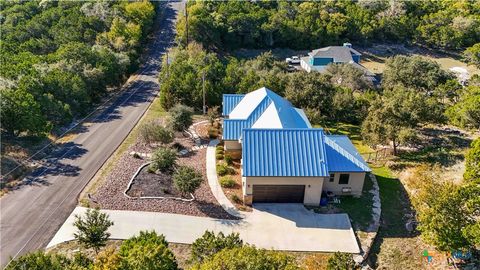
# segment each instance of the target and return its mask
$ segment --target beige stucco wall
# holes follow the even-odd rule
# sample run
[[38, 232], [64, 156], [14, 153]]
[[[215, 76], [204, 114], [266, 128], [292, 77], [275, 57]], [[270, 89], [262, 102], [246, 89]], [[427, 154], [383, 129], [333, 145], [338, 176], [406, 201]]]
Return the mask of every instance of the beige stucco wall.
[[239, 142], [240, 141], [231, 141], [225, 140], [224, 143], [224, 149], [228, 151], [229, 150], [239, 150], [243, 148]]
[[340, 174], [344, 174], [342, 173], [335, 173], [334, 182], [330, 182], [329, 179], [325, 179], [323, 186], [324, 191], [330, 191], [338, 195], [344, 195], [342, 192], [342, 188], [347, 187], [351, 187], [352, 191], [352, 193], [350, 194], [357, 196], [361, 196], [365, 177], [366, 173], [362, 172], [359, 173], [345, 173], [350, 175], [349, 182], [348, 184], [344, 185], [345, 184], [340, 185], [339, 180]]
[[252, 195], [253, 191], [253, 185], [257, 184], [258, 185], [305, 185], [304, 205], [319, 205], [322, 191], [322, 186], [325, 181], [323, 177], [242, 177], [243, 193], [245, 195]]

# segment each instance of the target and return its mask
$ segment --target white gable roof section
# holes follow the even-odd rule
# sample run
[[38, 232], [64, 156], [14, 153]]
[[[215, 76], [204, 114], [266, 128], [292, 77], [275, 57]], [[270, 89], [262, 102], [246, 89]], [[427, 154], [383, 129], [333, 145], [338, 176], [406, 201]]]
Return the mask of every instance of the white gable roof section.
[[229, 119], [247, 119], [255, 109], [262, 101], [266, 96], [267, 92], [265, 87], [264, 87], [247, 94], [245, 96], [237, 105], [231, 112], [229, 115]]

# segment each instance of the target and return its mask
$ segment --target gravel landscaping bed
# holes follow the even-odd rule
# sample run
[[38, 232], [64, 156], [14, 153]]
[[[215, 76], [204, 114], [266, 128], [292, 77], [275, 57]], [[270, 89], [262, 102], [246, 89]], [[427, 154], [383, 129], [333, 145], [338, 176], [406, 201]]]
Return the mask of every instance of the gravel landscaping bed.
[[[127, 153], [133, 151], [147, 153], [152, 152], [152, 148], [138, 143], [131, 147], [119, 160], [105, 182], [92, 197], [94, 203], [103, 209], [122, 210], [149, 211], [171, 213], [226, 219], [238, 219], [225, 211], [218, 203], [214, 197], [209, 187], [206, 177], [206, 166], [205, 162], [206, 154], [206, 149], [201, 149], [190, 153], [178, 159], [178, 165], [184, 165], [191, 166], [202, 173], [204, 177], [204, 182], [194, 194], [196, 200], [191, 202], [187, 202], [169, 199], [128, 199], [123, 193], [127, 186], [130, 179], [139, 167], [148, 160], [138, 159], [131, 156]], [[190, 139], [186, 138], [175, 139], [175, 141], [187, 146], [186, 144], [193, 145]]]
[[[178, 198], [182, 197], [181, 193], [177, 191], [173, 184], [172, 175], [167, 173], [160, 172], [154, 173], [149, 172], [148, 166], [144, 166], [140, 171], [133, 181], [131, 186], [126, 195], [133, 197], [165, 197]], [[190, 199], [190, 197], [184, 197], [186, 199]]]

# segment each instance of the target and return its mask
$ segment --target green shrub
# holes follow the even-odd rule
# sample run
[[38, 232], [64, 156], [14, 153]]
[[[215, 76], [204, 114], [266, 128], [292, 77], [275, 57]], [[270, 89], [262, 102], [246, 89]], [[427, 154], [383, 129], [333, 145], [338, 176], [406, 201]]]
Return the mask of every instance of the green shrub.
[[262, 249], [258, 249], [253, 246], [241, 246], [243, 247], [227, 248], [223, 249], [207, 258], [199, 265], [195, 265], [193, 269], [197, 270], [232, 269], [265, 270], [263, 269], [288, 270], [294, 270], [301, 269], [297, 264], [294, 257], [283, 252], [273, 251]]
[[150, 168], [155, 171], [158, 170], [165, 172], [172, 169], [175, 164], [177, 159], [177, 155], [176, 151], [170, 148], [163, 147], [159, 147], [153, 154], [151, 160]]
[[218, 160], [222, 160], [224, 158], [223, 154], [216, 154], [216, 159]]
[[230, 167], [226, 164], [222, 162], [222, 163], [217, 164], [216, 169], [217, 169], [217, 173], [221, 176], [223, 176], [229, 174], [233, 174], [235, 172], [234, 169]]
[[216, 152], [216, 154], [222, 154], [223, 155], [224, 154], [224, 150], [222, 149], [218, 149], [217, 147]]
[[224, 151], [224, 146], [222, 145], [217, 145], [216, 150], [222, 149], [220, 150]]
[[243, 200], [236, 194], [232, 194], [231, 196], [231, 200], [235, 203], [239, 204], [243, 203]]
[[118, 269], [157, 269], [174, 270], [178, 269], [176, 260], [174, 255], [168, 247], [168, 244], [163, 235], [157, 235], [154, 231], [150, 232], [141, 231], [140, 235], [129, 238], [123, 242], [118, 253], [121, 258], [121, 267]]
[[70, 266], [74, 266], [71, 261], [63, 255], [59, 254], [55, 254], [46, 253], [43, 251], [35, 251], [37, 252], [28, 253], [21, 256], [11, 261], [9, 265], [5, 269], [11, 270], [32, 269], [44, 269], [59, 270], [66, 269]]
[[233, 159], [231, 155], [227, 154], [224, 155], [224, 160], [227, 165], [233, 165]]
[[178, 131], [183, 131], [187, 129], [193, 122], [192, 115], [193, 117], [193, 109], [187, 106], [180, 104], [178, 104], [175, 106], [169, 111], [170, 115], [170, 123], [169, 123], [173, 130]]
[[198, 172], [193, 168], [186, 166], [180, 166], [176, 171], [173, 176], [173, 180], [175, 188], [183, 194], [194, 193], [200, 186], [203, 180], [202, 174]]
[[347, 253], [335, 252], [333, 256], [332, 256], [328, 259], [327, 270], [346, 269], [355, 269], [355, 262], [353, 259], [351, 254]]
[[227, 188], [233, 188], [236, 184], [235, 180], [232, 177], [228, 176], [222, 176], [219, 181], [221, 186]]
[[206, 231], [203, 236], [197, 239], [192, 243], [191, 250], [191, 256], [193, 261], [200, 263], [214, 255], [220, 251], [224, 249], [229, 249], [243, 246], [243, 241], [240, 239], [238, 234], [234, 233], [230, 234], [226, 236], [221, 232], [216, 236], [214, 232]]
[[141, 125], [139, 130], [140, 138], [146, 143], [150, 143], [159, 142], [163, 144], [167, 144], [172, 142], [174, 137], [172, 131], [153, 121], [151, 121]]

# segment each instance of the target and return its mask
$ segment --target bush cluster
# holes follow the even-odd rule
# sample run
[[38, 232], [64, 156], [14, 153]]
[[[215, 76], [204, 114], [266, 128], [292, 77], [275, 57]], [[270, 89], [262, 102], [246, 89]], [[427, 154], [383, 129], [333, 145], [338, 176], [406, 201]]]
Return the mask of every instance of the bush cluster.
[[216, 167], [218, 175], [223, 176], [227, 175], [228, 174], [234, 174], [235, 172], [235, 170], [231, 167], [226, 164], [227, 163], [222, 162], [218, 164], [217, 165]]
[[169, 128], [164, 127], [158, 123], [157, 123], [153, 121], [142, 124], [140, 127], [139, 132], [141, 140], [146, 143], [152, 143], [159, 142], [163, 144], [167, 144], [173, 142], [174, 136], [172, 130], [168, 129]]
[[182, 194], [186, 194], [195, 192], [195, 190], [199, 188], [203, 180], [202, 174], [191, 167], [185, 166], [181, 166], [177, 168], [173, 176], [173, 180], [175, 188], [181, 192]]
[[159, 170], [163, 172], [169, 171], [173, 169], [173, 168], [176, 163], [177, 158], [177, 154], [176, 151], [170, 148], [164, 147], [159, 147], [153, 154], [151, 160], [150, 168], [154, 171]]
[[219, 181], [221, 186], [225, 188], [233, 188], [236, 184], [235, 180], [230, 176], [222, 176]]

